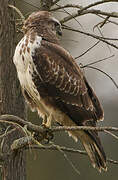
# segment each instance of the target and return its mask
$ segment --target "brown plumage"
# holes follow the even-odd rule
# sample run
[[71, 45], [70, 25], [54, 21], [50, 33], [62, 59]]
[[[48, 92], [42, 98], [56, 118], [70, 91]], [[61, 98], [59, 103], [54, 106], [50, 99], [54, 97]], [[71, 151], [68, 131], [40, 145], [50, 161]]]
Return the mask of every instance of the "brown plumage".
[[[24, 24], [23, 29], [25, 34], [23, 39], [19, 43], [16, 48], [14, 58], [14, 62], [16, 66], [19, 80], [22, 88], [23, 93], [27, 101], [30, 105], [32, 109], [36, 109], [41, 117], [43, 118], [47, 117], [47, 125], [49, 125], [52, 120], [57, 122], [62, 125], [67, 126], [78, 126], [82, 125], [91, 126], [96, 126], [96, 122], [103, 119], [103, 111], [99, 101], [95, 94], [93, 90], [88, 83], [84, 75], [79, 67], [76, 63], [73, 58], [65, 49], [60, 46], [56, 33], [60, 35], [61, 33], [61, 26], [58, 20], [52, 17], [51, 14], [45, 11], [39, 11], [39, 12], [31, 14]], [[98, 168], [99, 172], [101, 169], [106, 170], [106, 157], [99, 138], [97, 131], [72, 131], [68, 133], [76, 140], [80, 139], [94, 167]]]

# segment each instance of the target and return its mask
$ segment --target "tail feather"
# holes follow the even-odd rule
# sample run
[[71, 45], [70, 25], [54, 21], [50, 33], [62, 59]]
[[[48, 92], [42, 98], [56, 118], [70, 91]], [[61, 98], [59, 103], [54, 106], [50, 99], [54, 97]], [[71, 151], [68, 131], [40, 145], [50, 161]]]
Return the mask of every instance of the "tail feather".
[[107, 171], [106, 161], [106, 157], [102, 146], [99, 138], [100, 137], [96, 136], [98, 135], [91, 132], [90, 133], [86, 131], [77, 131], [79, 132], [75, 131], [76, 132], [72, 131], [74, 132], [69, 132], [69, 134], [71, 134], [73, 138], [77, 140], [77, 139], [81, 139], [80, 140], [82, 143], [89, 157], [93, 167], [98, 169], [99, 171], [100, 173], [101, 171], [102, 170]]
[[100, 150], [94, 142], [85, 142], [84, 140], [83, 144], [87, 153], [88, 153], [88, 155], [94, 168], [97, 168], [99, 171], [100, 173], [101, 171], [102, 170], [106, 171], [107, 170], [106, 163], [106, 159]]

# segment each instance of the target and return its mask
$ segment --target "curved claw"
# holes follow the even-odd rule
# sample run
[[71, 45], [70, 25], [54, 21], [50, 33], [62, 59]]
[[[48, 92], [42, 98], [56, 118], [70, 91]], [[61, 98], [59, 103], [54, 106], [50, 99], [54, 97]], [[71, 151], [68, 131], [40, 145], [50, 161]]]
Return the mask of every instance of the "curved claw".
[[43, 138], [47, 141], [46, 144], [48, 144], [50, 140], [52, 140], [54, 136], [50, 128], [49, 128], [44, 124], [42, 124], [42, 125], [45, 130], [45, 138]]
[[41, 142], [39, 141], [45, 140], [46, 145], [47, 144], [51, 141], [49, 140], [52, 140], [54, 136], [51, 129], [50, 129], [44, 124], [40, 125], [43, 127], [44, 131], [44, 132], [40, 134], [41, 133], [34, 133], [34, 137], [37, 141]]

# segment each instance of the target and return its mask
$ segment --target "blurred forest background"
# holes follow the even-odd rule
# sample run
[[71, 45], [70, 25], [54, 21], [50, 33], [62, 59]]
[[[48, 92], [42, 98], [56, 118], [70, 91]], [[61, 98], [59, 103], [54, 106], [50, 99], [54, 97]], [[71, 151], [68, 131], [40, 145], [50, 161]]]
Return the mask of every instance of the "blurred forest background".
[[[63, 153], [56, 151], [34, 150], [30, 150], [27, 154], [27, 180], [55, 180], [66, 179], [70, 180], [74, 180], [79, 179], [79, 180], [86, 179], [84, 180], [90, 179], [113, 180], [117, 178], [118, 174], [118, 165], [112, 164], [108, 164], [108, 171], [100, 173], [95, 169], [93, 169], [87, 156], [76, 154], [67, 153], [68, 158], [72, 161], [76, 168], [80, 171], [80, 175], [77, 174], [68, 162], [64, 157]], [[94, 89], [102, 104], [104, 109], [105, 115], [105, 120], [99, 124], [102, 126], [114, 126], [118, 127], [118, 90], [113, 83], [107, 76], [100, 72], [96, 70], [88, 68], [84, 68], [84, 72], [88, 80]], [[114, 48], [109, 46], [102, 42], [100, 42], [91, 50], [83, 56], [76, 60], [78, 64], [82, 63], [83, 65], [114, 55], [113, 57], [102, 62], [100, 62], [92, 66], [96, 67], [109, 74], [115, 81], [118, 85], [118, 50]], [[103, 21], [100, 17], [91, 14], [87, 14], [67, 22], [66, 24], [79, 30], [106, 37], [114, 38], [118, 38], [118, 25], [109, 23], [104, 25], [101, 29], [102, 35], [101, 35], [99, 29], [95, 28], [93, 33], [93, 27], [100, 22]], [[61, 45], [71, 53], [74, 58], [80, 55], [97, 42], [98, 40], [79, 33], [76, 33], [71, 31], [63, 30], [63, 35], [61, 39]], [[107, 157], [118, 160], [118, 141], [109, 135], [104, 133], [100, 133], [101, 138]], [[40, 6], [39, 0], [17, 0], [16, 5], [25, 16], [26, 16], [33, 12], [33, 11], [37, 11]], [[79, 143], [75, 143], [72, 139], [68, 137], [67, 133], [60, 132], [55, 135], [54, 139], [54, 143], [62, 146], [71, 147], [78, 149], [81, 149], [81, 145]], [[94, 9], [99, 9], [108, 12], [118, 12], [118, 3], [106, 3], [101, 5], [94, 7]], [[67, 1], [61, 0], [57, 3], [60, 5], [69, 4], [77, 4], [83, 6], [85, 6], [93, 2], [97, 2], [97, 0], [65, 0]], [[53, 13], [55, 17], [60, 20], [67, 15], [64, 10], [60, 10]], [[29, 112], [29, 118], [33, 123], [40, 124], [37, 114]], [[70, 14], [76, 10], [73, 8], [66, 8], [65, 10], [69, 12]], [[110, 20], [115, 20], [118, 24], [118, 19], [114, 18], [110, 18]], [[118, 45], [118, 41], [108, 41], [114, 43]], [[20, 36], [17, 37], [20, 39]]]

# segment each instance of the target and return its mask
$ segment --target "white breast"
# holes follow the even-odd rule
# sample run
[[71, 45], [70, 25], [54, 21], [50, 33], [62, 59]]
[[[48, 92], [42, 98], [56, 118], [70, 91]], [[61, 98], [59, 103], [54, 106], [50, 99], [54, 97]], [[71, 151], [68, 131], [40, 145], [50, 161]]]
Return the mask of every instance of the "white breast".
[[31, 37], [24, 36], [18, 44], [16, 48], [14, 56], [13, 61], [15, 65], [17, 70], [17, 74], [21, 85], [23, 89], [24, 88], [26, 89], [33, 95], [31, 96], [35, 95], [31, 93], [39, 94], [38, 93], [32, 80], [32, 74], [34, 70], [36, 71], [35, 65], [34, 65], [32, 57], [33, 53], [35, 53], [35, 49], [38, 48], [40, 48], [42, 37], [38, 36], [35, 36], [35, 39], [33, 43], [30, 38]]

